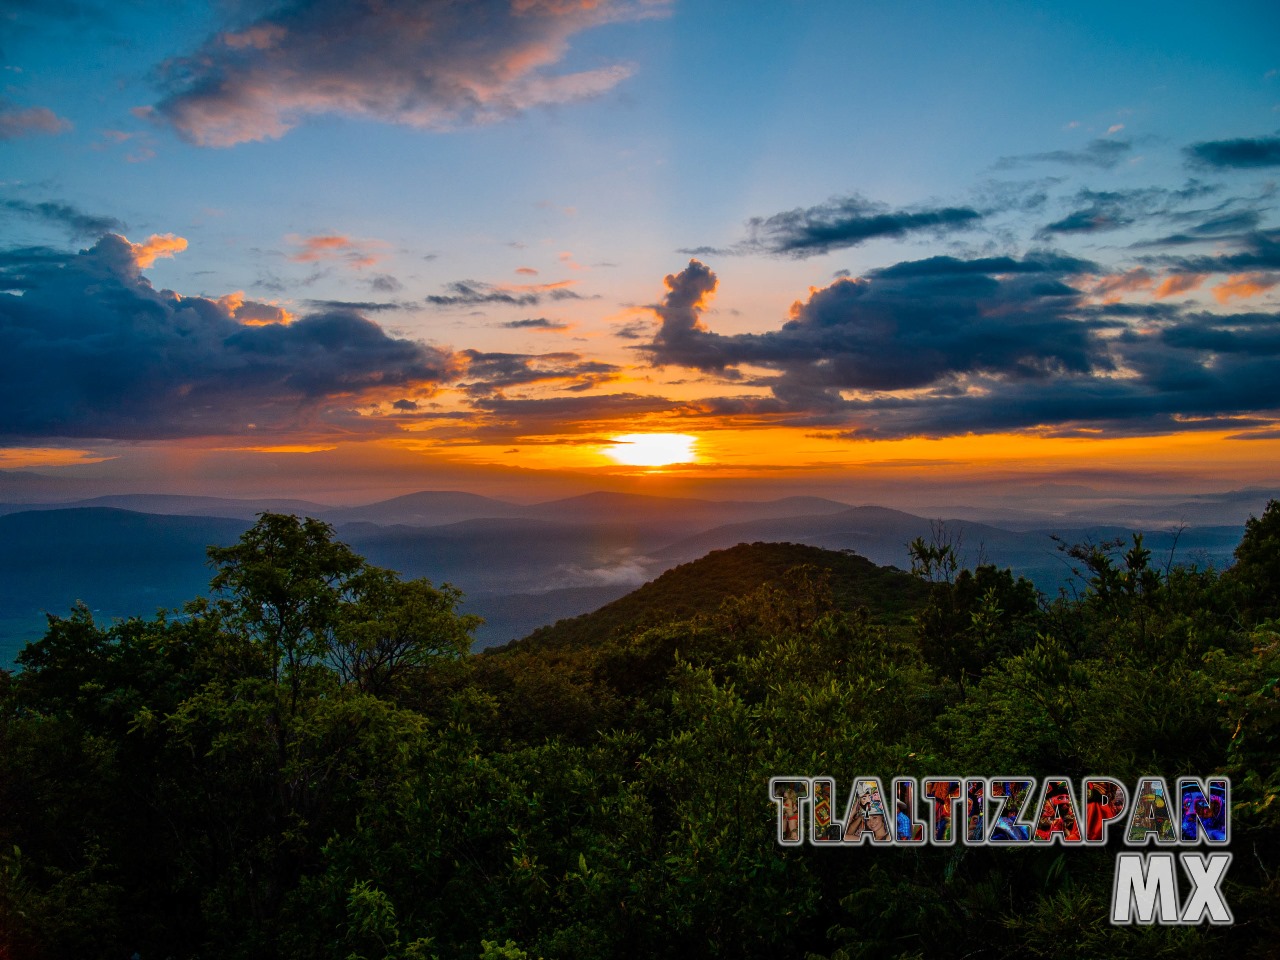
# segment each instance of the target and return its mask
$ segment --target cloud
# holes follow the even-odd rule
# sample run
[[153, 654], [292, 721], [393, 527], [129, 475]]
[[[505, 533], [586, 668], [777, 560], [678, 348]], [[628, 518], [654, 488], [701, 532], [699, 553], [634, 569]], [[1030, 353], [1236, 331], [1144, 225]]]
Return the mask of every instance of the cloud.
[[33, 203], [15, 199], [0, 201], [0, 208], [16, 214], [42, 220], [65, 229], [73, 239], [94, 238], [108, 232], [121, 232], [126, 228], [122, 222], [113, 217], [88, 214], [69, 204], [56, 201]]
[[0, 142], [35, 135], [54, 135], [72, 129], [71, 122], [44, 107], [36, 107], [22, 108], [4, 99], [0, 99]]
[[1207, 219], [1203, 220], [1180, 232], [1163, 236], [1153, 240], [1141, 241], [1133, 246], [1170, 246], [1194, 244], [1225, 239], [1239, 239], [1250, 232], [1257, 230], [1261, 223], [1262, 216], [1258, 210], [1247, 209], [1225, 212], [1216, 212]]
[[569, 329], [569, 324], [544, 318], [527, 318], [505, 322], [501, 326], [508, 329], [525, 329], [547, 331], [557, 331]]
[[650, 338], [653, 333], [653, 326], [649, 320], [637, 319], [615, 324], [612, 328], [613, 335], [621, 339], [630, 340], [641, 340]]
[[1230, 169], [1251, 169], [1280, 166], [1280, 137], [1260, 137], [1198, 142], [1189, 146], [1184, 151], [1190, 165], [1203, 168]]
[[1046, 162], [1077, 166], [1086, 166], [1110, 170], [1127, 157], [1132, 147], [1131, 142], [1114, 139], [1094, 139], [1082, 149], [1076, 151], [1062, 150], [1005, 157], [1001, 158], [995, 165], [998, 169], [1010, 169], [1032, 162]]
[[327, 299], [309, 299], [304, 302], [310, 309], [324, 311], [344, 311], [361, 313], [378, 312], [407, 309], [413, 305], [394, 302], [350, 301]]
[[1162, 264], [1184, 273], [1232, 273], [1248, 271], [1280, 269], [1280, 229], [1250, 231], [1241, 235], [1223, 239], [1230, 252], [1209, 255], [1189, 256], [1159, 256], [1142, 258], [1147, 262]]
[[1107, 302], [1117, 302], [1122, 294], [1151, 288], [1154, 282], [1151, 272], [1145, 268], [1138, 267], [1123, 273], [1101, 277], [1092, 289], [1092, 293]]
[[403, 289], [403, 285], [395, 276], [385, 274], [375, 274], [362, 281], [374, 292], [388, 294], [397, 292]]
[[298, 249], [287, 258], [297, 263], [313, 263], [331, 261], [338, 261], [354, 269], [362, 269], [376, 264], [380, 257], [368, 248], [384, 246], [380, 241], [368, 240], [356, 240], [345, 235], [330, 234], [309, 236], [290, 235], [287, 239]]
[[1263, 273], [1246, 273], [1231, 276], [1225, 281], [1214, 288], [1214, 295], [1218, 302], [1225, 304], [1232, 299], [1248, 299], [1262, 294], [1276, 287], [1280, 280], [1280, 276]]
[[426, 305], [440, 307], [478, 306], [483, 305], [537, 306], [545, 297], [554, 301], [588, 299], [569, 288], [577, 281], [562, 281], [544, 284], [511, 285], [507, 284], [496, 285], [481, 281], [464, 280], [450, 283], [445, 287], [446, 293], [428, 296], [423, 300]]
[[263, 433], [304, 429], [344, 432], [381, 429], [378, 423], [352, 409], [385, 392], [427, 392], [457, 374], [460, 364], [450, 352], [418, 342], [390, 337], [375, 323], [350, 310], [330, 310], [292, 319], [279, 307], [246, 300], [238, 293], [216, 300], [155, 289], [140, 272], [142, 262], [178, 250], [177, 238], [161, 236], [139, 245], [111, 233], [75, 255], [41, 248], [0, 252], [0, 289], [17, 292], [0, 294], [0, 408], [5, 409], [4, 432], [9, 435], [141, 439]]
[[621, 393], [585, 396], [557, 396], [537, 398], [512, 398], [497, 394], [477, 397], [471, 404], [483, 420], [468, 427], [468, 435], [486, 442], [528, 442], [531, 437], [586, 435], [615, 429], [618, 421], [633, 423], [646, 416], [677, 413], [687, 409], [685, 404], [659, 396]]
[[741, 244], [741, 252], [762, 251], [771, 254], [803, 258], [855, 246], [876, 238], [899, 238], [911, 233], [926, 231], [940, 233], [973, 227], [982, 219], [982, 213], [967, 207], [944, 207], [912, 211], [891, 209], [858, 196], [833, 199], [821, 205], [778, 213], [768, 217], [756, 217], [748, 221], [748, 239]]
[[446, 287], [447, 293], [427, 296], [423, 301], [428, 305], [440, 307], [473, 306], [491, 304], [503, 304], [517, 306], [533, 306], [538, 304], [541, 298], [535, 293], [515, 294], [480, 281], [463, 280], [450, 283]]
[[631, 74], [629, 65], [611, 64], [576, 72], [557, 72], [573, 36], [596, 26], [665, 13], [667, 3], [623, 0], [478, 0], [465, 4], [416, 0], [299, 0], [236, 30], [210, 37], [195, 53], [168, 61], [161, 70], [166, 94], [154, 108], [154, 116], [172, 125], [185, 139], [203, 146], [230, 146], [241, 142], [279, 138], [308, 115], [335, 114], [438, 130], [494, 122], [539, 106], [571, 102], [605, 93]]
[[[867, 439], [1017, 431], [1084, 436], [1103, 428], [1115, 434], [1237, 428], [1273, 420], [1280, 412], [1273, 385], [1275, 357], [1280, 355], [1280, 314], [1214, 315], [1173, 304], [1093, 303], [1083, 286], [1097, 266], [1050, 252], [1015, 259], [999, 257], [964, 260], [945, 256], [896, 264], [858, 278], [839, 278], [794, 304], [784, 324], [766, 333], [721, 335], [702, 322], [717, 285], [715, 275], [698, 260], [666, 280], [667, 296], [654, 309], [661, 326], [642, 350], [657, 364], [676, 364], [719, 375], [750, 367], [768, 372], [750, 382], [769, 386], [772, 397], [727, 397], [701, 402], [706, 415], [737, 418], [740, 423], [774, 423], [835, 429], [844, 436]], [[1102, 279], [1091, 293], [1151, 288], [1155, 276], [1140, 268]], [[1249, 276], [1240, 287], [1259, 288], [1264, 281]]]
[[723, 336], [708, 330], [700, 319], [716, 286], [715, 274], [696, 260], [682, 273], [665, 279], [669, 294], [655, 310], [662, 325], [645, 350], [654, 360], [718, 372], [743, 363], [771, 368], [783, 373], [773, 390], [813, 392], [843, 389], [895, 390], [922, 387], [959, 374], [983, 372], [1014, 378], [1041, 378], [1059, 370], [1085, 371], [1101, 360], [1090, 346], [1090, 325], [1068, 316], [1081, 296], [1033, 258], [1023, 261], [1020, 270], [1005, 274], [973, 269], [970, 264], [948, 258], [935, 258], [920, 264], [903, 264], [858, 280], [841, 278], [792, 306], [789, 320], [777, 332]]
[[466, 360], [465, 382], [460, 385], [470, 393], [477, 396], [497, 394], [508, 388], [560, 381], [572, 381], [562, 389], [579, 392], [616, 379], [621, 368], [613, 364], [585, 359], [575, 352], [560, 352], [544, 354], [522, 354], [465, 350], [460, 355]]
[[1112, 191], [1079, 190], [1072, 199], [1075, 209], [1063, 218], [1042, 228], [1038, 235], [1042, 240], [1054, 234], [1084, 234], [1115, 230], [1132, 225], [1137, 221], [1158, 217], [1170, 218], [1179, 216], [1179, 207], [1189, 201], [1195, 200], [1213, 192], [1216, 188], [1191, 179], [1180, 189], [1146, 188]]
[[186, 239], [170, 233], [161, 235], [152, 235], [143, 243], [130, 243], [130, 251], [137, 269], [146, 269], [152, 266], [157, 259], [166, 258], [172, 258], [175, 254], [186, 250], [188, 243]]
[[1043, 228], [1042, 233], [1090, 233], [1117, 229], [1132, 224], [1132, 220], [1126, 217], [1116, 215], [1115, 210], [1107, 210], [1101, 206], [1077, 211]]
[[1192, 291], [1201, 286], [1206, 278], [1206, 274], [1187, 273], [1189, 274], [1171, 274], [1162, 281], [1155, 291], [1154, 296], [1158, 299], [1162, 299]]
[[700, 319], [716, 290], [719, 281], [709, 267], [693, 258], [683, 272], [666, 276], [664, 282], [668, 291], [663, 300], [652, 309], [660, 322], [660, 326], [644, 349], [658, 364], [674, 363], [707, 371], [716, 371], [741, 361], [732, 355], [723, 356], [718, 346], [724, 338], [710, 332]]
[[224, 307], [232, 318], [245, 325], [262, 325], [276, 323], [292, 323], [295, 318], [293, 314], [278, 305], [259, 302], [245, 299], [244, 291], [237, 291], [219, 298], [215, 302]]

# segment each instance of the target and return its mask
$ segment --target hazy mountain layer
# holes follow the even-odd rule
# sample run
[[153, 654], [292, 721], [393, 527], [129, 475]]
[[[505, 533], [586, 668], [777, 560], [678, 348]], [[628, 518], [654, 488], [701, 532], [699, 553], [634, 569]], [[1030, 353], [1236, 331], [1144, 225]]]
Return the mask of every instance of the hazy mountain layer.
[[[693, 500], [601, 493], [530, 505], [520, 505], [459, 492], [426, 492], [354, 508], [334, 508], [303, 501], [248, 501], [151, 495], [98, 498], [87, 505], [30, 507], [0, 515], [0, 663], [9, 663], [22, 643], [42, 634], [45, 612], [62, 614], [81, 599], [101, 618], [142, 615], [177, 606], [207, 589], [206, 545], [232, 543], [260, 511], [269, 509], [317, 515], [335, 524], [339, 536], [372, 561], [409, 576], [451, 583], [465, 591], [467, 610], [487, 618], [476, 637], [481, 647], [507, 641], [559, 620], [584, 614], [621, 597], [673, 567], [740, 543], [787, 542], [859, 554], [878, 564], [908, 568], [907, 544], [916, 537], [948, 539], [966, 563], [992, 562], [1012, 567], [1050, 594], [1071, 584], [1072, 573], [1050, 532], [1070, 542], [1130, 537], [1129, 529], [1116, 526], [1014, 531], [995, 525], [952, 520], [941, 524], [904, 512], [877, 507], [854, 507], [821, 498], [795, 497], [766, 502]], [[1226, 567], [1241, 533], [1237, 526], [1149, 532], [1146, 541], [1158, 560]]]

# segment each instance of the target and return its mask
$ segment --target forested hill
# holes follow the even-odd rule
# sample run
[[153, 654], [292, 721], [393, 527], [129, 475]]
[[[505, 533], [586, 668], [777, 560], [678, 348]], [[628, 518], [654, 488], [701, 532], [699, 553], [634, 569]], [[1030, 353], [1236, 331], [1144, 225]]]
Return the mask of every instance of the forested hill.
[[[1246, 524], [1230, 570], [1166, 565], [1140, 537], [1067, 545], [1063, 556], [1081, 571], [1078, 591], [1046, 600], [1029, 581], [990, 563], [968, 570], [947, 542], [914, 540], [909, 553], [921, 582], [850, 555], [785, 544], [744, 544], [685, 565], [599, 612], [498, 651], [470, 654], [476, 619], [460, 612], [461, 592], [379, 568], [339, 541], [327, 522], [266, 513], [231, 546], [209, 548], [211, 591], [174, 613], [103, 624], [82, 604], [19, 654], [20, 672], [0, 671], [0, 960], [97, 960], [225, 957], [240, 960], [823, 960], [1009, 957], [1209, 960], [1276, 957], [1280, 917], [1280, 502]], [[930, 845], [779, 845], [773, 778], [834, 777], [831, 821], [843, 820], [855, 777], [938, 777], [1059, 779], [1116, 778], [1136, 806], [1141, 778], [1229, 777], [1230, 870], [1221, 884], [1234, 924], [1113, 925], [1108, 918], [1123, 824], [1097, 845], [1057, 842], [1079, 831], [1079, 806], [1062, 814], [1046, 783], [1034, 840], [1012, 848], [970, 846], [946, 811], [932, 820]], [[795, 822], [811, 831], [819, 810], [814, 802]]]
[[507, 646], [513, 649], [543, 650], [576, 648], [616, 639], [643, 628], [716, 611], [728, 598], [749, 594], [764, 584], [781, 580], [790, 569], [808, 565], [826, 574], [835, 605], [848, 611], [866, 606], [874, 623], [903, 623], [927, 601], [928, 587], [920, 579], [893, 567], [882, 567], [852, 552], [829, 550], [802, 544], [757, 542], [714, 551], [699, 559], [677, 566], [629, 594], [590, 613], [561, 620]]

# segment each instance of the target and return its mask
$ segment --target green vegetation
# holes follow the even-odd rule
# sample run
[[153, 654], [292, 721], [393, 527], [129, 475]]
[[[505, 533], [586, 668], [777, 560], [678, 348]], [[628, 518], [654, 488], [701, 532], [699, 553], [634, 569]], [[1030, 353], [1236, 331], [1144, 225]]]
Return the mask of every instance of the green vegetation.
[[[0, 958], [185, 957], [409, 958], [960, 957], [989, 954], [1066, 957], [1273, 956], [1280, 925], [1280, 632], [1276, 622], [1280, 503], [1248, 525], [1233, 569], [1224, 573], [1155, 564], [1141, 541], [1068, 547], [1084, 579], [1078, 596], [1042, 601], [1027, 582], [990, 564], [962, 571], [944, 543], [912, 545], [918, 578], [852, 556], [793, 545], [747, 544], [681, 567], [595, 614], [558, 624], [500, 651], [468, 656], [473, 619], [458, 614], [459, 593], [373, 567], [334, 539], [327, 524], [266, 513], [233, 547], [210, 549], [214, 594], [168, 616], [102, 625], [78, 607], [20, 654], [21, 671], [0, 677]], [[843, 797], [854, 775], [922, 775], [1116, 775], [1231, 775], [1234, 861], [1224, 889], [1237, 923], [1229, 928], [1111, 927], [1106, 919], [1115, 849], [779, 848], [769, 776], [833, 774]]]
[[920, 580], [889, 567], [880, 567], [851, 552], [837, 552], [796, 543], [756, 543], [711, 552], [705, 558], [675, 567], [653, 581], [591, 613], [561, 621], [537, 630], [511, 647], [545, 650], [591, 646], [632, 635], [642, 628], [690, 618], [719, 608], [724, 602], [766, 582], [780, 580], [790, 569], [807, 565], [826, 572], [834, 601], [842, 610], [866, 606], [875, 622], [905, 623], [927, 598], [929, 589]]

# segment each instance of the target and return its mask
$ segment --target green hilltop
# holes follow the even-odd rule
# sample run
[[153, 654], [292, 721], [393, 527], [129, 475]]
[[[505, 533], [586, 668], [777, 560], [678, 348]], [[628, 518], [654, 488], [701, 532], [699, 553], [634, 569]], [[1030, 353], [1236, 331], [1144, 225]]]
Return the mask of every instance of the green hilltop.
[[892, 567], [882, 567], [849, 551], [835, 551], [802, 544], [756, 542], [710, 552], [702, 558], [671, 568], [656, 579], [593, 612], [565, 619], [533, 631], [528, 637], [509, 645], [512, 649], [545, 650], [579, 647], [619, 638], [643, 628], [714, 612], [727, 600], [750, 593], [765, 583], [781, 580], [790, 569], [806, 565], [825, 573], [835, 605], [848, 611], [866, 606], [874, 623], [903, 624], [926, 603], [929, 588], [916, 577]]

